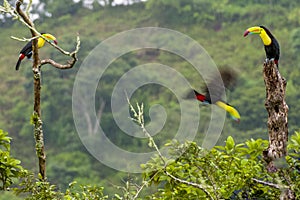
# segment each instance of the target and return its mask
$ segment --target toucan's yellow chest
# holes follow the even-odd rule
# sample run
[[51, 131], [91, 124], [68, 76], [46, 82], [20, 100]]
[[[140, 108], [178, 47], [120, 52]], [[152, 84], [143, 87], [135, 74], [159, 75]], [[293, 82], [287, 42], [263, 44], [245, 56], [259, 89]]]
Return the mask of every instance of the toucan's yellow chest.
[[38, 48], [40, 48], [44, 46], [45, 42], [46, 41], [42, 38], [39, 38], [38, 41]]

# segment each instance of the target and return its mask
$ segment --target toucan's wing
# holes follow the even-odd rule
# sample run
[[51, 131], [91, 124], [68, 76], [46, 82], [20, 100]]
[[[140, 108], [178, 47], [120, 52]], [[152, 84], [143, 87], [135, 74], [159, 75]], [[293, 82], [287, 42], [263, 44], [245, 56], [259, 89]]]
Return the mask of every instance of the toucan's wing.
[[223, 83], [226, 89], [232, 89], [236, 86], [237, 82], [237, 74], [234, 70], [227, 68], [225, 69], [221, 69], [220, 72]]
[[205, 85], [203, 89], [206, 100], [210, 101], [210, 102], [214, 103], [222, 99], [223, 94], [224, 96], [225, 89], [232, 89], [236, 84], [237, 78], [236, 74], [233, 70], [226, 68], [219, 70], [220, 73], [213, 76], [209, 82]]
[[16, 64], [16, 65], [15, 69], [18, 70], [20, 66], [22, 60], [26, 57], [29, 59], [32, 55], [32, 41], [29, 42], [24, 46], [20, 52], [18, 60]]
[[24, 54], [26, 57], [29, 53], [30, 55], [32, 51], [32, 41], [29, 42], [24, 46], [20, 52], [20, 54]]

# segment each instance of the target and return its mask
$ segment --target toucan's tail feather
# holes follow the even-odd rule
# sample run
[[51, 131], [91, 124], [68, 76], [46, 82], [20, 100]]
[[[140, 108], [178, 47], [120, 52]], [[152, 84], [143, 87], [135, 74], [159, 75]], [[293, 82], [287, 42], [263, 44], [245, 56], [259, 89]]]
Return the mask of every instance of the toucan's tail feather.
[[21, 62], [25, 57], [25, 56], [26, 55], [21, 53], [19, 56], [19, 58], [16, 65], [16, 70], [18, 70], [20, 66]]
[[17, 62], [16, 67], [16, 68], [14, 69], [19, 70], [20, 65], [22, 60], [20, 57]]

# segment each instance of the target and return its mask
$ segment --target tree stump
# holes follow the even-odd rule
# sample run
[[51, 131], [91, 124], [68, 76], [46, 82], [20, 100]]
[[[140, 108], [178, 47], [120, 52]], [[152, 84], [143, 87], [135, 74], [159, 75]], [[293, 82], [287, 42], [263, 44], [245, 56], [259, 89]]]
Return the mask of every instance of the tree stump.
[[286, 81], [281, 75], [276, 65], [273, 60], [271, 60], [264, 63], [263, 69], [263, 73], [266, 90], [266, 97], [265, 106], [268, 113], [268, 119], [267, 124], [268, 126], [269, 144], [268, 148], [263, 152], [264, 159], [267, 163], [267, 170], [270, 172], [276, 172], [277, 168], [274, 164], [273, 160], [283, 157], [287, 154], [288, 130], [288, 106], [285, 101]]

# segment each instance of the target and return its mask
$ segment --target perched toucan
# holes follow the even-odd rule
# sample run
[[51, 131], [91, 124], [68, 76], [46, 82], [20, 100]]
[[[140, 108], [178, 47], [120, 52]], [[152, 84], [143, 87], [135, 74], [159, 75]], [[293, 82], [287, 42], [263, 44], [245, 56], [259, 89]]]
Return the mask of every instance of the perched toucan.
[[[21, 62], [26, 56], [29, 60], [32, 56], [32, 40], [26, 44], [20, 52], [20, 53], [16, 66], [16, 70], [18, 70]], [[41, 33], [41, 35], [42, 35], [51, 42], [53, 41], [56, 45], [57, 43], [56, 39], [53, 35], [45, 33]], [[38, 40], [38, 48], [44, 47], [45, 41], [42, 37], [39, 37]]]
[[193, 90], [195, 98], [201, 102], [205, 104], [214, 104], [220, 107], [225, 110], [230, 114], [231, 118], [237, 122], [240, 122], [240, 115], [238, 111], [235, 108], [224, 101], [222, 99], [223, 94], [225, 90], [225, 88], [231, 88], [235, 85], [236, 81], [236, 75], [232, 70], [226, 69], [222, 69], [224, 70], [220, 70], [221, 79], [220, 80], [220, 76], [216, 76], [211, 79], [205, 86], [203, 90], [203, 94], [201, 94], [195, 90]]
[[264, 45], [265, 50], [267, 59], [269, 60], [274, 59], [274, 63], [279, 67], [278, 60], [279, 62], [280, 52], [280, 47], [278, 42], [274, 36], [272, 34], [266, 27], [262, 26], [255, 26], [247, 29], [244, 33], [244, 37], [245, 37], [250, 34], [259, 34], [259, 35], [261, 38]]

